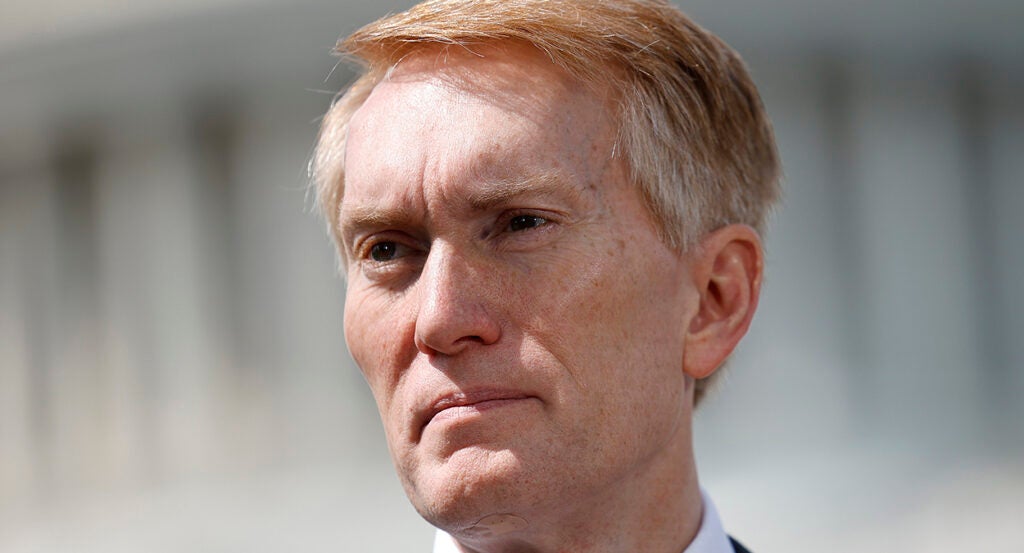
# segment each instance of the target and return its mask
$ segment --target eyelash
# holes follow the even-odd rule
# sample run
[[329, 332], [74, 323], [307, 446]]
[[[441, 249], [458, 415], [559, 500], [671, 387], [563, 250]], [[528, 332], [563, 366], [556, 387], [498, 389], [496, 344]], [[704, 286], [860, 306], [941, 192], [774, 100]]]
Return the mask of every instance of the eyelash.
[[[512, 214], [504, 228], [511, 232], [522, 232], [537, 229], [551, 223], [549, 218], [530, 213]], [[512, 228], [516, 220], [523, 218], [527, 218], [542, 221], [538, 224], [519, 229]]]
[[[399, 259], [405, 258], [419, 250], [417, 247], [409, 244], [407, 240], [397, 239], [393, 237], [389, 236], [386, 233], [379, 237], [371, 237], [363, 241], [357, 245], [356, 253], [359, 260], [370, 263], [380, 265], [391, 263]], [[385, 244], [392, 244], [395, 250], [395, 258], [384, 260], [380, 260], [374, 259], [374, 250]]]
[[[393, 238], [386, 233], [381, 233], [380, 238], [370, 237], [357, 244], [356, 251], [357, 257], [360, 261], [379, 266], [388, 265], [407, 258], [419, 251], [418, 247], [409, 244], [407, 240]], [[522, 234], [539, 231], [555, 222], [551, 216], [538, 214], [534, 212], [513, 211], [504, 215], [493, 228], [498, 230], [490, 232], [489, 236], [495, 237], [505, 233], [514, 234]], [[393, 244], [396, 251], [391, 259], [374, 260], [374, 250], [385, 244]], [[534, 223], [532, 225], [519, 228], [513, 228], [517, 221]]]

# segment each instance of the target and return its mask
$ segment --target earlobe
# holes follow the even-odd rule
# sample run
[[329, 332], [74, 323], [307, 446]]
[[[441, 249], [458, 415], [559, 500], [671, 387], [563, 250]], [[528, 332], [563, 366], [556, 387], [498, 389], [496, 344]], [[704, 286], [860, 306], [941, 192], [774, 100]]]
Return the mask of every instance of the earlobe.
[[711, 375], [727, 358], [747, 331], [758, 303], [763, 267], [763, 250], [757, 233], [751, 227], [736, 224], [724, 227], [707, 234], [696, 249], [692, 262], [692, 272], [699, 299], [697, 311], [687, 324], [685, 341], [684, 370], [692, 378], [701, 379]]

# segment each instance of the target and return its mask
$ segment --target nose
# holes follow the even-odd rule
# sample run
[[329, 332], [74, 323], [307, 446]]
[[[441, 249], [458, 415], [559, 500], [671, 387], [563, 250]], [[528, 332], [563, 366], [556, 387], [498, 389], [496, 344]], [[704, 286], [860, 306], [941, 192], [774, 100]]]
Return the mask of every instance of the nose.
[[492, 284], [497, 275], [482, 263], [475, 263], [450, 246], [435, 243], [431, 249], [416, 285], [420, 300], [415, 329], [415, 345], [420, 352], [430, 355], [455, 355], [475, 345], [489, 345], [498, 341], [501, 335], [501, 323], [494, 315], [498, 299], [494, 297]]

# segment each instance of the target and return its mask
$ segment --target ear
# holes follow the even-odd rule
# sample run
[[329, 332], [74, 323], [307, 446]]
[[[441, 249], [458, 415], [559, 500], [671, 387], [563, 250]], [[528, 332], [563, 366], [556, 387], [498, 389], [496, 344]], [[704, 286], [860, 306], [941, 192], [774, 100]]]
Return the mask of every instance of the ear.
[[707, 378], [727, 359], [747, 330], [757, 306], [762, 278], [764, 255], [759, 235], [750, 226], [736, 224], [724, 227], [707, 234], [691, 254], [691, 273], [699, 298], [699, 305], [686, 330], [684, 364], [686, 374], [696, 379]]

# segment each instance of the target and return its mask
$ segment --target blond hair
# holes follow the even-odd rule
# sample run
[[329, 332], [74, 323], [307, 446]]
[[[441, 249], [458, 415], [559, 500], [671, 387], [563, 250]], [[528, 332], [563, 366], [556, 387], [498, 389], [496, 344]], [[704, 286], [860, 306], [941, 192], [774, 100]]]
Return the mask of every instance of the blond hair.
[[[532, 44], [559, 66], [584, 83], [610, 90], [619, 105], [616, 151], [624, 160], [667, 245], [681, 250], [692, 246], [702, 234], [726, 224], [744, 223], [762, 232], [769, 214], [779, 195], [780, 164], [771, 127], [756, 89], [740, 57], [729, 47], [664, 0], [428, 0], [402, 13], [383, 18], [360, 29], [339, 44], [335, 52], [356, 58], [366, 71], [331, 107], [324, 119], [312, 164], [318, 202], [334, 239], [338, 239], [338, 213], [344, 189], [344, 152], [349, 120], [375, 87], [402, 58], [424, 47], [443, 45], [465, 47], [502, 41], [518, 41]], [[702, 398], [710, 379], [698, 381], [696, 399]]]

